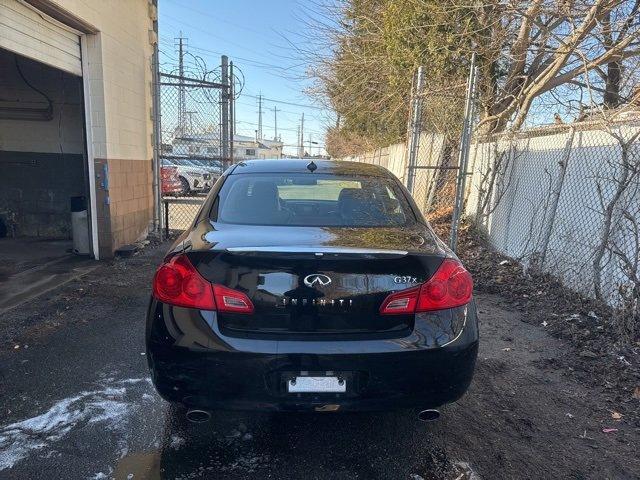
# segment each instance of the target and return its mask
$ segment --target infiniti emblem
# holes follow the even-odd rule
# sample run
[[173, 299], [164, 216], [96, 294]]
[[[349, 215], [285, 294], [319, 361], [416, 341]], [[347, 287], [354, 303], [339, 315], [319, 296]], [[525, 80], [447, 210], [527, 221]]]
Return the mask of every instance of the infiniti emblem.
[[329, 285], [331, 282], [331, 278], [326, 275], [322, 274], [310, 274], [304, 278], [304, 284], [310, 287], [312, 287], [316, 285], [325, 286]]

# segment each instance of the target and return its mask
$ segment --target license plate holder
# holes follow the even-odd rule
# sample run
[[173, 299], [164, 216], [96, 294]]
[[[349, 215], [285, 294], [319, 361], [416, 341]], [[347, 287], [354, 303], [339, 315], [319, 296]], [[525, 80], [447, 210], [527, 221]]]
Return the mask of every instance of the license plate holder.
[[290, 393], [346, 393], [346, 380], [336, 376], [297, 376], [287, 380], [287, 391]]

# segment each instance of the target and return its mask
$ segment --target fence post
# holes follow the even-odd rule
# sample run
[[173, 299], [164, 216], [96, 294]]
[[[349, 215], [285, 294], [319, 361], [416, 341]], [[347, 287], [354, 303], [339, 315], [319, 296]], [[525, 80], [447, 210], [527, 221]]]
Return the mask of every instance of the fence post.
[[234, 137], [236, 128], [235, 107], [235, 78], [233, 60], [229, 64], [229, 135], [229, 163], [232, 165], [234, 162]]
[[458, 226], [464, 202], [464, 196], [472, 134], [473, 128], [473, 118], [475, 114], [475, 87], [477, 75], [476, 56], [475, 51], [472, 55], [466, 95], [465, 114], [462, 133], [460, 141], [458, 169], [458, 173], [455, 202], [452, 217], [450, 244], [451, 249], [455, 251], [457, 246]]
[[415, 88], [412, 97], [412, 114], [409, 132], [409, 150], [408, 161], [407, 182], [406, 186], [408, 191], [413, 194], [415, 178], [415, 169], [417, 162], [417, 157], [420, 139], [421, 121], [421, 97], [424, 80], [424, 68], [420, 66], [417, 72], [417, 78]]
[[164, 206], [165, 210], [164, 212], [165, 224], [165, 228], [166, 238], [169, 238], [169, 202], [166, 198], [164, 201]]
[[539, 267], [543, 266], [546, 258], [548, 247], [554, 224], [560, 195], [561, 193], [572, 149], [573, 142], [575, 134], [575, 127], [571, 127], [570, 133], [565, 148], [562, 159], [559, 161], [560, 171], [552, 190], [550, 197], [549, 214], [542, 230], [542, 245], [539, 258]]
[[229, 166], [229, 105], [230, 92], [229, 91], [229, 82], [228, 57], [224, 54], [221, 58], [221, 82], [223, 86], [221, 93], [221, 98], [222, 108], [221, 117], [222, 155], [223, 165]]

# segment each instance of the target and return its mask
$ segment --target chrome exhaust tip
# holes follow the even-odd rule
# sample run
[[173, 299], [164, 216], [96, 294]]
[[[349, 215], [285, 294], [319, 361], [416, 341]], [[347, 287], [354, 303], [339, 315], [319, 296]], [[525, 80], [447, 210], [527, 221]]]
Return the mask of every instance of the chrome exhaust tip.
[[440, 413], [438, 410], [434, 409], [427, 409], [420, 412], [419, 411], [418, 417], [420, 421], [425, 422], [433, 422], [439, 419], [440, 417]]
[[194, 409], [189, 409], [186, 414], [187, 420], [193, 423], [202, 423], [206, 422], [210, 420], [211, 416], [210, 412], [204, 410]]

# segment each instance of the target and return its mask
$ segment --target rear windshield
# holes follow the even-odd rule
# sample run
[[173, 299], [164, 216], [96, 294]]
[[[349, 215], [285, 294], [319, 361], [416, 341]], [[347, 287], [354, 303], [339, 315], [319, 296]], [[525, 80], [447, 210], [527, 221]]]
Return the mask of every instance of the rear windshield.
[[229, 175], [213, 203], [211, 220], [222, 223], [275, 226], [323, 226], [374, 227], [403, 226], [414, 222], [415, 218], [404, 195], [392, 179], [377, 177], [301, 173], [283, 174], [251, 174]]

